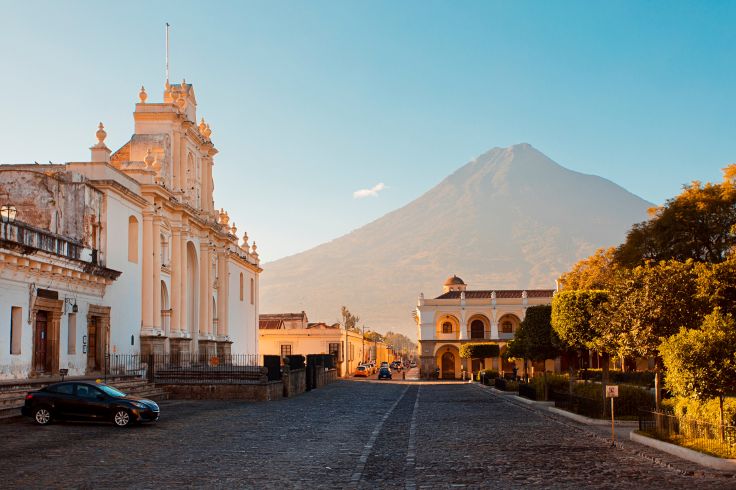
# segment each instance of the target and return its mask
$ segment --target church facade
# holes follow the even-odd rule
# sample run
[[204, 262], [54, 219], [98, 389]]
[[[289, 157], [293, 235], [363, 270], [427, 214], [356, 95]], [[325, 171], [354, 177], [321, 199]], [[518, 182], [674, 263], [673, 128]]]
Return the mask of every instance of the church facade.
[[12, 321], [0, 324], [0, 379], [57, 374], [58, 369], [67, 368], [70, 375], [99, 372], [101, 359], [108, 354], [257, 354], [260, 261], [255, 243], [250, 244], [246, 233], [239, 237], [235, 223], [231, 223], [227, 211], [215, 209], [212, 169], [217, 151], [204, 118], [197, 125], [196, 100], [191, 83], [166, 84], [162, 102], [150, 103], [146, 91], [141, 87], [134, 113], [135, 130], [131, 139], [114, 153], [105, 145], [106, 133], [100, 122], [90, 161], [43, 165], [0, 165], [0, 197], [3, 201], [0, 274], [0, 308]]
[[[527, 307], [537, 305], [550, 304], [555, 290], [468, 290], [464, 281], [455, 275], [447, 279], [443, 286], [443, 294], [433, 299], [426, 299], [420, 294], [416, 308], [421, 377], [430, 378], [438, 371], [439, 379], [461, 379], [464, 371], [469, 374], [484, 368], [510, 373], [515, 369], [520, 372], [523, 368], [522, 361], [510, 362], [500, 357], [472, 361], [460, 358], [460, 345], [470, 342], [490, 342], [498, 344], [502, 353], [524, 319]], [[554, 361], [549, 361], [549, 370], [555, 369]]]

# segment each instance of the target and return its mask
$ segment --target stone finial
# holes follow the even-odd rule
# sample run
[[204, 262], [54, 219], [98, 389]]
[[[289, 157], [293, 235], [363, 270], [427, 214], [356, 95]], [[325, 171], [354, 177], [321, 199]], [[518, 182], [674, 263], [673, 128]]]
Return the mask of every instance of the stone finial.
[[146, 154], [144, 158], [144, 162], [147, 168], [152, 168], [152, 166], [156, 158], [153, 154], [151, 148], [148, 148]]
[[145, 104], [148, 96], [143, 85], [140, 90], [139, 95], [140, 102], [141, 104]]
[[187, 95], [188, 91], [186, 81], [183, 77], [181, 84], [181, 91], [183, 95]]
[[107, 135], [106, 131], [104, 130], [104, 126], [102, 122], [100, 122], [98, 128], [96, 132], [96, 136], [98, 140], [98, 145], [103, 146], [104, 146], [104, 141]]
[[205, 137], [205, 138], [210, 139], [212, 132], [210, 127], [209, 124], [206, 124], [204, 129], [203, 134]]
[[258, 257], [257, 249], [257, 245], [255, 241], [254, 241], [252, 246], [251, 249], [251, 253], [254, 257]]
[[242, 239], [242, 247], [245, 249], [249, 248], [248, 241], [248, 237], [249, 239], [247, 232], [244, 232]]
[[204, 135], [205, 130], [207, 126], [205, 123], [203, 116], [199, 125], [198, 127], [200, 132], [200, 133]]
[[231, 227], [230, 228], [230, 233], [233, 235], [237, 236], [237, 228], [235, 222], [233, 222]]
[[222, 225], [227, 226], [229, 221], [229, 217], [222, 207], [219, 213], [219, 223]]

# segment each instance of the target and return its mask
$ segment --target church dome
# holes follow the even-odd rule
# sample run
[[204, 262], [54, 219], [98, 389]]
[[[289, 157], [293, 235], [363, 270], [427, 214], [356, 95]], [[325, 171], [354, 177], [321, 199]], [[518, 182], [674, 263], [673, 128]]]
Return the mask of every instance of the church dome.
[[450, 277], [444, 282], [444, 286], [446, 286], [465, 285], [464, 281], [462, 279], [455, 275], [454, 275]]

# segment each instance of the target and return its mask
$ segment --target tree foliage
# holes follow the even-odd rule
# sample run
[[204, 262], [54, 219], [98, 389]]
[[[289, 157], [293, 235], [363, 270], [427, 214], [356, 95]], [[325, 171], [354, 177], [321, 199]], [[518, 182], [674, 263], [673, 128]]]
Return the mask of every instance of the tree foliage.
[[492, 343], [467, 343], [460, 346], [459, 353], [460, 357], [466, 359], [484, 359], [486, 358], [499, 357], [500, 351], [498, 344]]
[[725, 396], [736, 394], [736, 322], [731, 315], [726, 315], [718, 309], [707, 315], [699, 329], [680, 328], [680, 332], [663, 341], [659, 348], [667, 372], [666, 385], [673, 393], [681, 396], [703, 400], [718, 398], [721, 406], [721, 423], [723, 423], [723, 400]]
[[612, 341], [608, 334], [607, 323], [602, 316], [602, 310], [608, 299], [608, 292], [601, 290], [572, 290], [559, 292], [553, 297], [551, 309], [551, 325], [554, 332], [563, 344], [572, 348], [583, 348], [601, 351], [609, 351]]
[[551, 325], [551, 315], [552, 307], [548, 305], [529, 306], [519, 329], [507, 347], [507, 357], [527, 359], [534, 361], [541, 361], [555, 358], [559, 353], [559, 340]]
[[573, 290], [606, 290], [615, 282], [620, 266], [615, 260], [616, 249], [613, 247], [606, 249], [598, 249], [594, 254], [587, 258], [581, 260], [574, 264], [571, 270], [565, 273], [558, 279], [562, 289], [566, 291]]
[[719, 184], [694, 182], [686, 186], [678, 196], [667, 201], [664, 206], [652, 210], [653, 217], [647, 221], [634, 225], [629, 232], [625, 242], [616, 250], [615, 259], [621, 264], [632, 267], [640, 264], [647, 260], [657, 261], [668, 260], [686, 261], [688, 259], [704, 262], [716, 263], [723, 262], [736, 244], [736, 186], [733, 179], [736, 174], [736, 163], [724, 169], [724, 181]]
[[359, 330], [357, 326], [360, 319], [357, 315], [352, 314], [346, 306], [342, 306], [341, 309], [342, 324], [345, 329], [355, 331]]
[[724, 313], [736, 316], [736, 255], [732, 254], [727, 261], [716, 264], [700, 264], [698, 268], [698, 297], [703, 301], [708, 303], [710, 308], [719, 308]]
[[682, 326], [692, 328], [700, 324], [707, 310], [707, 305], [698, 294], [697, 277], [697, 265], [693, 262], [664, 261], [656, 264], [649, 263], [635, 268], [629, 272], [623, 280], [617, 282], [609, 292], [609, 300], [604, 306], [603, 314], [611, 328], [611, 333], [615, 340], [617, 352], [622, 355], [644, 357], [657, 357], [661, 339], [677, 333]]

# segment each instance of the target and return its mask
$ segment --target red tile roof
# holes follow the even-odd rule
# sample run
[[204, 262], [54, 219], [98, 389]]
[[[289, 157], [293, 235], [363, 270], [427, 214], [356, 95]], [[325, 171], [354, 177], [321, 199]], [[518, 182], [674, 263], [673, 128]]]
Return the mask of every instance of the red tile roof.
[[281, 319], [259, 319], [259, 329], [280, 329], [284, 328], [284, 321]]
[[[465, 292], [466, 299], [491, 299], [493, 290], [470, 290]], [[522, 298], [522, 294], [524, 290], [495, 290], [496, 296], [497, 299], [516, 298]], [[528, 298], [551, 298], [555, 290], [550, 289], [548, 290], [526, 290]], [[461, 291], [451, 291], [434, 298], [437, 299], [459, 299], [461, 295]]]

